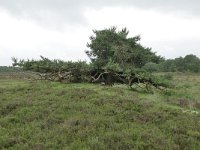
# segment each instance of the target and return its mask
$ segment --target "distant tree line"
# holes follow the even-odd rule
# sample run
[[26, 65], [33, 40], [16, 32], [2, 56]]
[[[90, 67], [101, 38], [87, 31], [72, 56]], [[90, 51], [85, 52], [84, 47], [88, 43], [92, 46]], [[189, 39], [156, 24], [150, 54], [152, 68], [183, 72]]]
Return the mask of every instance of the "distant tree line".
[[160, 63], [156, 63], [150, 62], [146, 63], [142, 68], [148, 71], [153, 72], [185, 72], [191, 72], [196, 73], [200, 72], [200, 59], [196, 56], [192, 54], [188, 55], [184, 56], [186, 57], [181, 57], [173, 59], [169, 59], [161, 61]]
[[22, 69], [18, 67], [6, 66], [0, 66], [0, 72], [17, 72], [22, 71]]

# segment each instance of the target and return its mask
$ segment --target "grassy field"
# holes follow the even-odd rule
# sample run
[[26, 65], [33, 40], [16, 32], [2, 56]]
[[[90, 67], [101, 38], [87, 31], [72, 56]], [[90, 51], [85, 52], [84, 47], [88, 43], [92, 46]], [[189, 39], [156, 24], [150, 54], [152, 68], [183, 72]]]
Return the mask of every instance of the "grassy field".
[[0, 149], [35, 149], [39, 150], [46, 149], [94, 149], [98, 150], [109, 149], [115, 149], [126, 150], [130, 149], [147, 150], [157, 149], [168, 150], [200, 150], [200, 75], [194, 75], [177, 73], [173, 74], [172, 84], [172, 88], [161, 91], [153, 89], [153, 93], [148, 93], [141, 89], [130, 90], [128, 87], [121, 86], [107, 87], [99, 85], [87, 84], [65, 84], [54, 82], [29, 80], [31, 79], [13, 78], [11, 79], [0, 76]]

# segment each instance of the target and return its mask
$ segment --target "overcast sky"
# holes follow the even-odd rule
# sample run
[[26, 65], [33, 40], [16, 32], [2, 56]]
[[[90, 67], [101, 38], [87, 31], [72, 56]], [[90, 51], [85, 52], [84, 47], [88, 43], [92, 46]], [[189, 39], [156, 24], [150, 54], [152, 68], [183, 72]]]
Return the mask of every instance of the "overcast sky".
[[158, 54], [167, 58], [173, 58], [190, 54], [194, 54], [200, 57], [200, 0], [114, 0], [42, 0], [0, 0], [0, 66], [5, 65], [11, 65], [11, 57], [15, 57], [25, 59], [38, 59], [40, 55], [53, 59], [72, 60], [89, 60], [84, 52], [84, 51], [88, 49], [86, 46], [93, 29], [99, 30], [113, 26], [117, 26], [120, 29], [126, 26], [130, 32], [130, 36], [141, 35], [141, 44], [146, 47], [150, 47]]

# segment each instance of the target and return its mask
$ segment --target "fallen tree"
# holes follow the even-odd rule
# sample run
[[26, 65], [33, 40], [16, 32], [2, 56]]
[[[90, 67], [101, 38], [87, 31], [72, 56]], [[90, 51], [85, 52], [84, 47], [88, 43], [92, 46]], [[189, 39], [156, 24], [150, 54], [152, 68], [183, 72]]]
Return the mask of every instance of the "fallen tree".
[[115, 84], [127, 84], [131, 89], [133, 85], [135, 85], [139, 86], [141, 84], [145, 85], [145, 86], [147, 90], [149, 86], [152, 86], [158, 89], [161, 89], [161, 87], [165, 87], [167, 86], [162, 83], [158, 82], [157, 81], [150, 77], [143, 77], [138, 74], [125, 74], [122, 72], [111, 71], [99, 70], [95, 70], [91, 73], [94, 74], [91, 76], [92, 80], [91, 82], [94, 83], [104, 83], [104, 85], [108, 85], [111, 86]]
[[92, 62], [89, 64], [84, 61], [73, 62], [69, 61], [65, 62], [60, 60], [51, 60], [42, 56], [40, 60], [19, 60], [13, 57], [13, 66], [17, 66], [23, 69], [37, 72], [41, 80], [47, 80], [63, 82], [69, 82], [78, 83], [82, 82], [97, 83], [101, 83], [105, 85], [112, 86], [115, 84], [123, 84], [128, 85], [131, 89], [135, 85], [140, 86], [142, 83], [147, 90], [149, 86], [150, 87], [154, 87], [160, 90], [160, 86], [166, 86], [159, 82], [151, 73], [145, 72], [141, 69], [145, 64], [149, 62], [158, 63], [164, 58], [156, 55], [156, 53], [151, 51], [151, 48], [147, 48], [142, 46], [138, 41], [140, 40], [140, 36], [130, 37], [128, 35], [129, 31], [125, 28], [119, 31], [117, 31], [116, 27], [110, 27], [112, 28], [96, 31], [98, 30], [93, 30], [94, 35], [90, 36], [90, 43], [87, 43], [87, 47], [91, 50], [87, 50], [86, 53]]
[[159, 89], [161, 89], [161, 87], [165, 87], [167, 86], [160, 82], [151, 74], [142, 70], [138, 71], [133, 70], [125, 71], [118, 71], [120, 70], [115, 67], [110, 67], [109, 65], [103, 69], [96, 69], [90, 64], [85, 63], [87, 62], [66, 62], [58, 60], [50, 60], [46, 58], [42, 57], [41, 58], [40, 60], [26, 60], [28, 61], [22, 60], [18, 61], [16, 58], [12, 66], [17, 66], [22, 68], [24, 70], [33, 71], [37, 73], [40, 80], [46, 80], [62, 82], [69, 83], [79, 83], [83, 82], [92, 83], [100, 83], [107, 86], [112, 86], [116, 84], [123, 84], [128, 86], [131, 88], [135, 85], [139, 87], [141, 87], [141, 85], [145, 85], [142, 87], [148, 90], [152, 87]]

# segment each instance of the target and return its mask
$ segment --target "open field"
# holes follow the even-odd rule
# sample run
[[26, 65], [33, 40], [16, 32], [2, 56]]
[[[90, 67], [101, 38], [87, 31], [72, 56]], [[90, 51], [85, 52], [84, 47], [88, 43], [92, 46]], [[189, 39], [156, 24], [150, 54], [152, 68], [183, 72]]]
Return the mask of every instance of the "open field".
[[121, 86], [108, 87], [99, 85], [87, 84], [64, 84], [56, 82], [41, 81], [19, 78], [15, 75], [12, 79], [0, 76], [0, 149], [66, 149], [101, 149], [128, 149], [149, 150], [153, 149], [174, 150], [200, 150], [200, 75], [190, 74], [174, 73], [172, 81], [173, 88], [161, 91], [153, 89], [153, 93], [147, 93], [143, 90], [139, 89], [131, 90], [127, 87]]

